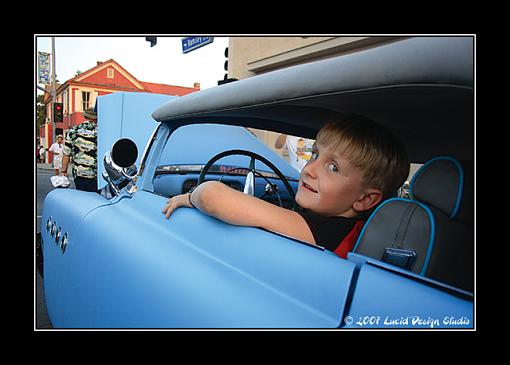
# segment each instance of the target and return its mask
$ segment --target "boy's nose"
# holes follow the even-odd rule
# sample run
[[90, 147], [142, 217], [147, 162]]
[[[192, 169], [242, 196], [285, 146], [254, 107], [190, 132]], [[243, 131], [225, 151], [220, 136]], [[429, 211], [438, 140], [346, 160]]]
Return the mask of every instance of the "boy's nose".
[[303, 175], [306, 175], [312, 178], [315, 178], [316, 176], [316, 165], [315, 160], [309, 160], [305, 166], [303, 167], [302, 172]]

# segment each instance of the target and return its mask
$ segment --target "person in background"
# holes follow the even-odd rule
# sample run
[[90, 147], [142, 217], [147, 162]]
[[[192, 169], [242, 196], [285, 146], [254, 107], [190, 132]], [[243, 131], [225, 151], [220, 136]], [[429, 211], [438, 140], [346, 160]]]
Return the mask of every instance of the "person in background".
[[286, 146], [288, 152], [290, 164], [297, 170], [300, 172], [306, 164], [310, 159], [312, 155], [312, 147], [315, 140], [300, 137], [292, 136], [284, 134], [280, 134], [280, 135], [275, 142], [275, 148], [280, 149], [285, 146]]
[[57, 138], [57, 142], [53, 143], [50, 147], [48, 151], [48, 152], [54, 156], [53, 160], [53, 164], [55, 171], [55, 175], [58, 176], [59, 174], [59, 170], [61, 169], [62, 165], [62, 159], [63, 143], [63, 139], [62, 135], [58, 135]]
[[45, 150], [43, 145], [41, 144], [39, 147], [39, 162], [44, 163], [45, 159]]
[[67, 176], [67, 170], [69, 162], [73, 162], [73, 167], [72, 171], [74, 178], [76, 189], [85, 191], [98, 192], [97, 185], [97, 115], [93, 108], [88, 108], [83, 114], [86, 120], [82, 123], [71, 128], [68, 132], [63, 149], [62, 170], [62, 174]]

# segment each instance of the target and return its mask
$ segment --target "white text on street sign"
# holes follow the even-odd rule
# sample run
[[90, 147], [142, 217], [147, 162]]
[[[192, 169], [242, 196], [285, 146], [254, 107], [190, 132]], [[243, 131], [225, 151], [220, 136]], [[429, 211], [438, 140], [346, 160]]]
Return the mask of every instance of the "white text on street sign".
[[212, 43], [214, 39], [214, 37], [202, 37], [198, 36], [200, 37], [186, 37], [182, 38], [182, 45], [183, 53], [188, 53], [192, 51], [208, 44]]

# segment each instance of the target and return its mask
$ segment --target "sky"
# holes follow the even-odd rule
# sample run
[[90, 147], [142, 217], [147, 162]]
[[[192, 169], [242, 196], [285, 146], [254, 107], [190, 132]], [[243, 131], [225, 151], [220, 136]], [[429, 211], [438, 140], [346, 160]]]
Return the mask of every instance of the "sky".
[[[156, 45], [151, 47], [149, 42], [145, 40], [145, 36], [55, 36], [56, 72], [58, 82], [62, 84], [76, 75], [76, 71], [84, 72], [96, 66], [98, 61], [106, 61], [112, 58], [136, 78], [141, 81], [166, 84], [179, 86], [192, 87], [195, 82], [200, 82], [202, 90], [216, 86], [218, 81], [223, 79], [224, 75], [225, 49], [228, 45], [228, 37], [214, 37], [213, 42], [186, 54], [182, 52], [182, 36], [158, 36]], [[35, 35], [35, 42], [36, 51], [51, 53], [51, 36]], [[42, 92], [38, 89], [38, 94]]]

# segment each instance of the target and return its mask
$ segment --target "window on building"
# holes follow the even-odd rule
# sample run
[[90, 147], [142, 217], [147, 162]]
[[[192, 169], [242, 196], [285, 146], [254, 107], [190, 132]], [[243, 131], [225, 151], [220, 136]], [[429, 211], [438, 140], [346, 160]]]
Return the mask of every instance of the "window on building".
[[108, 68], [107, 71], [107, 77], [113, 79], [114, 77], [114, 69], [110, 68]]
[[68, 113], [68, 95], [67, 90], [63, 92], [62, 97], [64, 110], [63, 111], [64, 115], [67, 115]]
[[87, 110], [85, 109], [89, 108], [90, 100], [90, 92], [88, 92], [82, 91], [82, 104], [83, 110]]

